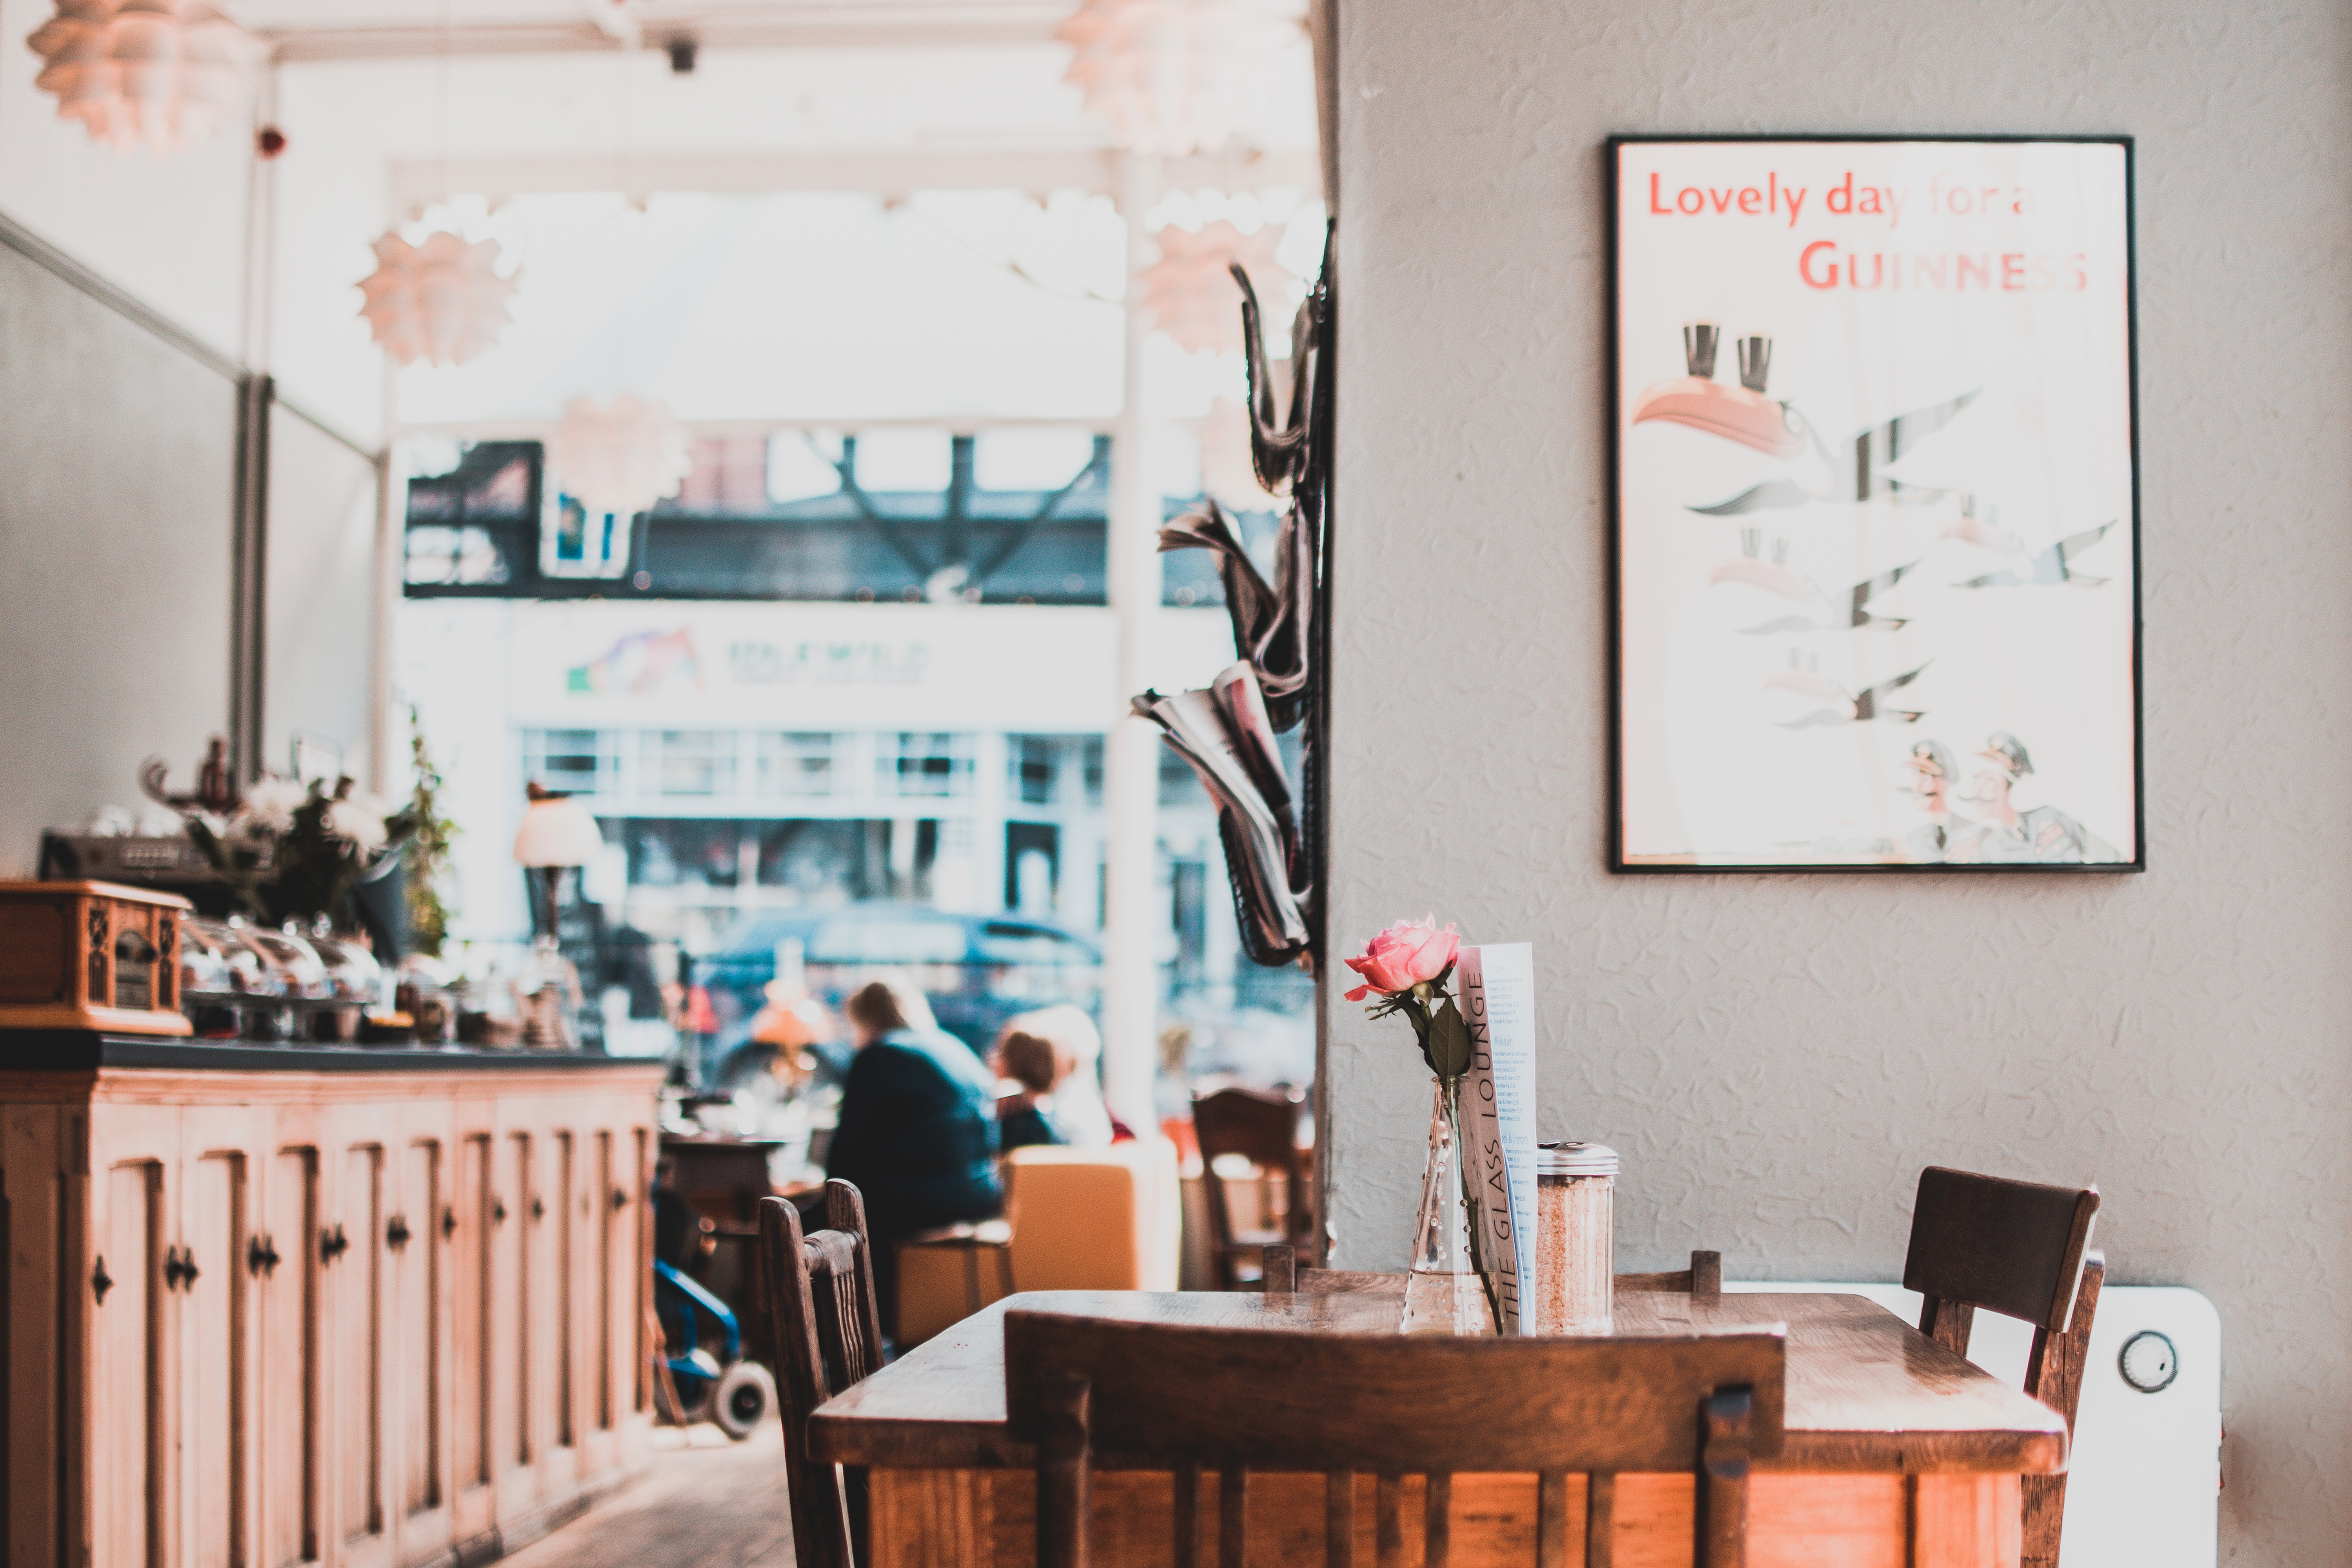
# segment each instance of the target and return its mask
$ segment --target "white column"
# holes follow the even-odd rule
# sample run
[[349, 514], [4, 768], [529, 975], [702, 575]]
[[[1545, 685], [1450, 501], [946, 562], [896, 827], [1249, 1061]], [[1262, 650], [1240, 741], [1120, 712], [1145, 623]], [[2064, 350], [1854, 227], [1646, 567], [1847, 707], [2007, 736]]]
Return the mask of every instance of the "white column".
[[1150, 724], [1128, 713], [1127, 701], [1142, 689], [1147, 637], [1162, 593], [1156, 538], [1160, 505], [1147, 458], [1149, 416], [1143, 351], [1150, 326], [1140, 274], [1153, 258], [1145, 222], [1160, 193], [1157, 158], [1130, 152], [1121, 154], [1119, 204], [1127, 223], [1128, 259], [1123, 402], [1115, 435], [1108, 540], [1108, 602], [1116, 618], [1116, 711], [1106, 737], [1105, 814], [1107, 879], [1103, 1013], [1106, 1098], [1118, 1116], [1139, 1129], [1151, 1125], [1151, 1091], [1156, 1058], [1158, 976], [1155, 957], [1160, 928], [1153, 901], [1159, 740]]

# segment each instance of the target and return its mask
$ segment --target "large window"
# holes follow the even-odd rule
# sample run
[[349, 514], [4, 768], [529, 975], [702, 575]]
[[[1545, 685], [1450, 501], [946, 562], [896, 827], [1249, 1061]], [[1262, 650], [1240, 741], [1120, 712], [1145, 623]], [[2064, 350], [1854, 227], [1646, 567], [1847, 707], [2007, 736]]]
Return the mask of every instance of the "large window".
[[973, 736], [941, 733], [903, 733], [877, 737], [877, 790], [887, 796], [940, 798], [969, 796], [973, 787]]
[[680, 730], [660, 731], [649, 738], [655, 742], [649, 762], [654, 793], [665, 795], [707, 796], [733, 795], [736, 789], [737, 734], [732, 731]]
[[835, 736], [829, 733], [761, 732], [756, 738], [756, 792], [762, 796], [785, 798], [823, 796], [834, 794]]

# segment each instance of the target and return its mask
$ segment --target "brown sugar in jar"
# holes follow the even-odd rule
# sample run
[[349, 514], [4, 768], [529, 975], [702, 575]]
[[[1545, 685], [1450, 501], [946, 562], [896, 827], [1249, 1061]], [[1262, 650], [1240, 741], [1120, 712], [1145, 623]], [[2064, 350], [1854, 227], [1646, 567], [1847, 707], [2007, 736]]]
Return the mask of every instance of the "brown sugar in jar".
[[1620, 1162], [1615, 1151], [1602, 1145], [1574, 1142], [1539, 1145], [1537, 1161], [1538, 1261], [1536, 1285], [1537, 1330], [1539, 1333], [1607, 1335], [1613, 1331], [1613, 1190]]

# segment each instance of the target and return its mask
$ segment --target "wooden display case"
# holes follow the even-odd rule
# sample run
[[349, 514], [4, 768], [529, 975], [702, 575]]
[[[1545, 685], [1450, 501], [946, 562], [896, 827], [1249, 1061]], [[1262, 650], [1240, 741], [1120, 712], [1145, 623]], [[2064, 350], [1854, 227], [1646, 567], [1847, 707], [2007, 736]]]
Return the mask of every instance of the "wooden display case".
[[[660, 1065], [600, 1058], [220, 1047], [83, 1037], [33, 1048], [27, 1037], [0, 1036], [0, 1342], [8, 1406], [4, 1455], [5, 1561], [109, 1568], [293, 1564], [388, 1568], [487, 1560], [542, 1534], [641, 1470], [649, 1451], [650, 1184]], [[72, 1070], [24, 1070], [14, 1064], [79, 1060]]]
[[176, 895], [96, 881], [0, 882], [0, 1029], [70, 1029], [184, 1037], [193, 1031], [181, 1011], [177, 988], [180, 917], [192, 905]]

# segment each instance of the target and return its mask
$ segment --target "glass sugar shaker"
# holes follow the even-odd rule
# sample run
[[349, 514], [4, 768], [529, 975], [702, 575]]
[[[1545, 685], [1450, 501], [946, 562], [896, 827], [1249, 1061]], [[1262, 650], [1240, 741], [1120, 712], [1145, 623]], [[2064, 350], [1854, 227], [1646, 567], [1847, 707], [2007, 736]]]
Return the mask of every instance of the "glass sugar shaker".
[[1537, 1281], [1538, 1331], [1542, 1333], [1606, 1335], [1613, 1332], [1613, 1190], [1620, 1162], [1616, 1151], [1598, 1143], [1570, 1142], [1539, 1145], [1537, 1162], [1538, 1255]]

